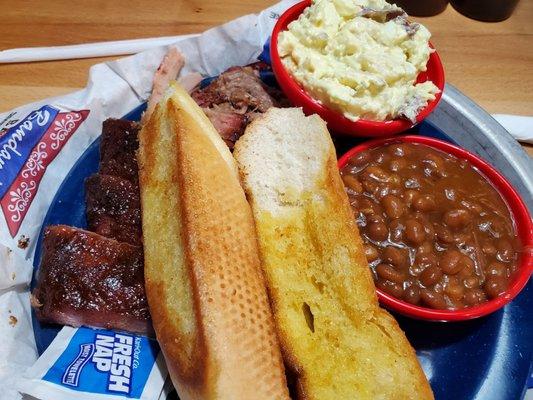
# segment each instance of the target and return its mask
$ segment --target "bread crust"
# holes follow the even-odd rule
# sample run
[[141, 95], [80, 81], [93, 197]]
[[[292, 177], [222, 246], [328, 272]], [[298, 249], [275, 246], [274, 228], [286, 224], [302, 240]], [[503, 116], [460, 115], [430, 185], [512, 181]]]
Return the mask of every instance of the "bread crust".
[[237, 177], [236, 168], [229, 152], [204, 114], [181, 88], [174, 86], [170, 94], [164, 98], [140, 133], [139, 165], [143, 221], [146, 287], [147, 295], [157, 337], [161, 345], [173, 381], [182, 400], [195, 399], [289, 399], [282, 360], [261, 269], [251, 211]]

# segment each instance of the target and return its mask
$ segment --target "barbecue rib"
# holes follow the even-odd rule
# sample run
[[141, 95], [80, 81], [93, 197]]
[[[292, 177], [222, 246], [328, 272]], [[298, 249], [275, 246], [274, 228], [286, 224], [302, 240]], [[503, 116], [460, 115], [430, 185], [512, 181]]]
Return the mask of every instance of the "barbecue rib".
[[144, 334], [152, 331], [148, 306], [145, 294], [144, 283], [143, 256], [141, 247], [119, 242], [82, 229], [60, 225], [47, 227], [44, 236], [39, 273], [32, 300], [38, 318], [42, 321], [74, 326], [84, 325], [94, 327], [122, 330]]
[[88, 229], [106, 237], [131, 244], [141, 246], [142, 244], [142, 234], [140, 208], [139, 191], [138, 186], [125, 179], [115, 176], [109, 175], [105, 175], [97, 173], [89, 177], [85, 182], [86, 192], [86, 202]]
[[136, 157], [136, 152], [138, 148], [138, 137], [139, 125], [131, 121], [120, 119], [107, 119], [103, 124], [100, 147], [100, 159], [99, 172], [102, 174], [117, 176], [128, 180], [138, 185], [138, 169]]

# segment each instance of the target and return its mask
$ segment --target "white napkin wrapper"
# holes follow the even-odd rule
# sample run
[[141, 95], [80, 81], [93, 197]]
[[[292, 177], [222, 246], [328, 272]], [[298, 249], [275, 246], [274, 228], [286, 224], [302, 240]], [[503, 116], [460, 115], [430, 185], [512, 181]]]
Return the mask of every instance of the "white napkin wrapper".
[[[0, 336], [2, 340], [0, 347], [0, 396], [3, 400], [22, 399], [15, 386], [43, 400], [67, 398], [72, 399], [82, 398], [82, 392], [70, 393], [60, 397], [57, 387], [43, 380], [40, 374], [54, 362], [55, 358], [42, 358], [33, 366], [37, 358], [37, 353], [31, 321], [28, 287], [31, 279], [36, 242], [47, 211], [60, 185], [74, 164], [94, 140], [100, 135], [103, 121], [110, 117], [119, 118], [145, 102], [151, 91], [153, 75], [169, 47], [161, 46], [120, 60], [95, 65], [91, 68], [87, 86], [80, 91], [22, 106], [0, 115]], [[207, 31], [197, 37], [188, 37], [174, 44], [185, 55], [186, 63], [182, 76], [195, 71], [205, 76], [215, 76], [233, 66], [242, 66], [256, 61], [280, 13], [298, 1], [285, 0], [256, 15], [248, 15]], [[68, 341], [61, 336], [50, 345], [59, 353], [68, 347]], [[164, 387], [160, 381], [159, 391], [150, 398], [157, 399]], [[29, 239], [27, 246], [19, 246], [19, 239]], [[98, 398], [86, 391], [87, 398]], [[65, 332], [78, 332], [70, 328], [65, 328]]]
[[25, 371], [22, 377], [16, 380], [16, 388], [21, 392], [40, 399], [69, 400], [73, 399], [86, 400], [113, 400], [128, 399], [151, 400], [160, 398], [167, 375], [167, 370], [159, 346], [155, 340], [132, 334], [86, 328], [64, 327], [34, 365]]

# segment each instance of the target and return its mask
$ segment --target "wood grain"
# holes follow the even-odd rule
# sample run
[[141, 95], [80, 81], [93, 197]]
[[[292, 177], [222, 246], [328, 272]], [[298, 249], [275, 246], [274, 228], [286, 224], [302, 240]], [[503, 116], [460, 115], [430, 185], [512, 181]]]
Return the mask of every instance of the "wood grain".
[[[18, 1], [0, 0], [3, 17], [0, 26], [0, 49], [33, 46], [49, 46], [146, 37], [175, 35], [199, 32], [245, 14], [256, 12], [276, 2], [272, 0], [213, 0], [209, 1], [191, 0], [154, 0], [149, 2], [136, 0], [92, 0], [77, 2], [62, 0], [50, 2], [35, 0]], [[433, 35], [432, 40], [444, 62], [447, 80], [490, 112], [533, 115], [533, 0], [522, 0], [511, 19], [498, 23], [485, 23], [471, 20], [459, 14], [450, 6], [440, 15], [428, 18], [413, 18], [427, 25]], [[0, 113], [16, 106], [49, 97], [67, 93], [85, 86], [90, 65], [114, 58], [91, 59], [0, 65]], [[529, 147], [528, 152], [533, 155], [533, 147]]]

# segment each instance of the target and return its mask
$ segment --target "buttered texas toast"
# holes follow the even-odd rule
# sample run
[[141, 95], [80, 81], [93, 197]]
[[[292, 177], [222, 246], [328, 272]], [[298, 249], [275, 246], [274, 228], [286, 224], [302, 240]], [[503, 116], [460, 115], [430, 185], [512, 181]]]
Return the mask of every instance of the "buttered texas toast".
[[288, 399], [283, 365], [261, 269], [251, 210], [239, 183], [236, 165], [228, 149], [203, 112], [183, 89], [174, 83], [140, 132], [139, 167], [144, 245], [146, 292], [157, 338], [161, 346], [174, 384], [181, 399], [244, 399]]
[[273, 109], [253, 121], [236, 145], [234, 152], [244, 186], [252, 206], [269, 293], [286, 366], [295, 378], [299, 398], [309, 400], [368, 399], [433, 399], [432, 392], [412, 348], [394, 319], [379, 307], [372, 278], [364, 254], [361, 239], [337, 168], [334, 147], [324, 122], [317, 116], [305, 117], [300, 109]]

